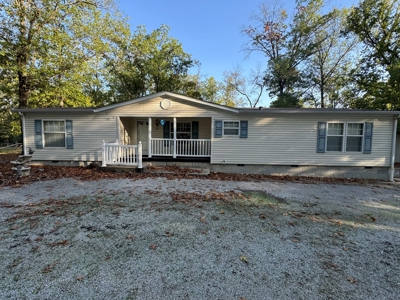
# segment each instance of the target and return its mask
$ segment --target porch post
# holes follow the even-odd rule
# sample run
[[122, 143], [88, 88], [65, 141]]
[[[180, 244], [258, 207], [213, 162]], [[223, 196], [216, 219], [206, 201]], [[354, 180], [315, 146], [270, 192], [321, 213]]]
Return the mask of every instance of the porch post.
[[176, 142], [177, 138], [175, 137], [177, 137], [176, 130], [177, 130], [176, 117], [174, 117], [173, 120], [173, 158], [176, 158], [176, 152], [177, 154], [176, 148], [177, 144]]
[[142, 169], [142, 145], [141, 141], [139, 141], [138, 146], [138, 169]]
[[151, 141], [152, 137], [152, 119], [150, 116], [148, 119], [148, 157], [151, 158], [152, 156], [152, 139]]
[[105, 145], [105, 141], [103, 139], [102, 143], [103, 141], [102, 146], [102, 167], [106, 167], [106, 152], [105, 154], [106, 149]]

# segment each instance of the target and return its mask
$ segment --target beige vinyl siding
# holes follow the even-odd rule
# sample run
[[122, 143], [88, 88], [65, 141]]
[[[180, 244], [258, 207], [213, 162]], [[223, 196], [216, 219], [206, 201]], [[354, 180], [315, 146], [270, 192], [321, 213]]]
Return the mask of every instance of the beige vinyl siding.
[[[242, 164], [300, 165], [362, 166], [390, 166], [393, 116], [354, 115], [320, 114], [322, 115], [306, 114], [299, 115], [291, 114], [281, 114], [277, 115], [261, 117], [252, 115], [242, 115], [222, 120], [249, 120], [248, 138], [242, 139], [238, 137], [225, 136], [221, 138], [213, 138], [211, 163]], [[360, 152], [335, 152], [317, 153], [317, 122], [373, 122], [372, 154], [364, 154]]]
[[[117, 124], [118, 119], [105, 113], [91, 114], [68, 114], [30, 113], [26, 115], [26, 139], [27, 147], [34, 149], [33, 160], [40, 161], [44, 160], [59, 161], [102, 161], [102, 141], [111, 142], [115, 142], [118, 133]], [[34, 135], [34, 120], [73, 120], [73, 133], [74, 149], [56, 148], [50, 148], [36, 149]]]
[[140, 102], [117, 108], [107, 111], [108, 114], [114, 115], [122, 117], [127, 116], [141, 117], [148, 118], [148, 117], [159, 118], [178, 117], [176, 118], [185, 117], [201, 118], [206, 117], [217, 117], [221, 115], [231, 115], [235, 114], [205, 105], [197, 103], [185, 101], [184, 100], [180, 101], [170, 100], [172, 104], [170, 108], [166, 110], [161, 108], [160, 105], [162, 98], [155, 98], [147, 101]]

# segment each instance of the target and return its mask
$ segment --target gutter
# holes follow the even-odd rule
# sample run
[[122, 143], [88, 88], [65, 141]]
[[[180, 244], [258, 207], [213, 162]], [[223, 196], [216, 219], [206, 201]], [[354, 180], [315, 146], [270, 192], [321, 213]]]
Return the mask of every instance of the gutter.
[[393, 129], [392, 148], [392, 152], [390, 164], [389, 177], [389, 181], [393, 182], [394, 180], [394, 165], [395, 159], [396, 145], [396, 141], [397, 127], [398, 115], [396, 115], [395, 117], [394, 115]]
[[21, 127], [23, 142], [23, 155], [26, 155], [26, 135], [25, 130], [26, 132], [25, 127], [25, 117], [23, 113], [21, 112], [19, 112], [20, 117], [21, 115], [22, 123], [22, 129]]

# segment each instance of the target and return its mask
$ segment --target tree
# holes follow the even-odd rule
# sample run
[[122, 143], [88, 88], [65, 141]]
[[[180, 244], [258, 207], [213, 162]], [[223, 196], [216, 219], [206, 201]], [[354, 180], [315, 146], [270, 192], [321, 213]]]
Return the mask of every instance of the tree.
[[364, 54], [357, 69], [354, 70], [353, 75], [361, 92], [361, 97], [353, 104], [358, 107], [395, 110], [400, 108], [400, 2], [393, 0], [363, 0], [358, 6], [353, 7], [347, 19], [348, 24], [347, 28], [347, 32], [354, 33], [358, 36], [364, 46], [363, 52]]
[[319, 31], [314, 32], [315, 40], [322, 41], [316, 45], [315, 53], [306, 60], [306, 69], [303, 73], [306, 80], [304, 82], [308, 100], [316, 107], [337, 107], [345, 104], [342, 100], [343, 90], [350, 80], [349, 76], [352, 63], [355, 59], [354, 52], [358, 42], [354, 35], [343, 36], [343, 32], [345, 28], [348, 9], [339, 10], [335, 8], [329, 14], [325, 24], [321, 27]]
[[238, 66], [231, 71], [224, 72], [225, 81], [233, 87], [237, 94], [232, 97], [236, 98], [236, 102], [245, 103], [250, 107], [256, 107], [260, 100], [264, 90], [266, 83], [264, 79], [264, 75], [261, 69], [261, 65], [262, 64], [258, 63], [255, 70], [251, 70], [249, 75], [246, 78], [243, 74], [243, 70]]
[[162, 91], [179, 92], [184, 89], [184, 84], [190, 68], [198, 64], [192, 57], [183, 50], [181, 43], [177, 40], [169, 36], [169, 27], [164, 25], [148, 34], [144, 26], [138, 27], [131, 38], [127, 42], [121, 41], [119, 48], [120, 50], [115, 54], [116, 60], [108, 62], [111, 69], [112, 76], [111, 80], [111, 88], [116, 91], [117, 97], [116, 101], [120, 101], [140, 97], [148, 94]]
[[296, 11], [293, 17], [289, 18], [286, 12], [278, 0], [272, 0], [272, 2], [260, 5], [260, 13], [253, 16], [254, 25], [247, 26], [241, 31], [249, 38], [249, 43], [245, 46], [244, 50], [249, 54], [253, 52], [260, 52], [267, 58], [268, 66], [264, 80], [271, 97], [276, 95], [278, 102], [272, 102], [272, 106], [280, 105], [289, 106], [293, 105], [298, 107], [299, 103], [293, 100], [300, 97], [295, 92], [296, 85], [300, 80], [300, 73], [299, 69], [302, 63], [316, 52], [316, 46], [323, 41], [316, 39], [314, 32], [319, 31], [321, 27], [325, 24], [327, 19], [325, 15], [321, 16], [318, 13], [323, 6], [323, 0], [318, 0], [296, 1]]
[[92, 71], [91, 66], [93, 61], [102, 57], [110, 48], [115, 40], [127, 30], [126, 24], [111, 13], [113, 8], [111, 0], [4, 0], [0, 5], [0, 81], [12, 81], [15, 85], [8, 90], [7, 97], [17, 97], [19, 108], [42, 106], [88, 106], [92, 105], [90, 97], [83, 92], [81, 83], [89, 80]]

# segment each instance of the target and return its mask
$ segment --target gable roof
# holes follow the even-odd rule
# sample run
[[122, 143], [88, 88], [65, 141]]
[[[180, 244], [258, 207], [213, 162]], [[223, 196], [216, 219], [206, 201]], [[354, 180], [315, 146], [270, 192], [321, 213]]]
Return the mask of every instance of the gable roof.
[[160, 98], [172, 100], [182, 100], [207, 106], [219, 109], [236, 113], [239, 113], [239, 109], [222, 105], [193, 98], [179, 94], [163, 91], [165, 92], [161, 92], [145, 96], [139, 98], [118, 103], [95, 109], [93, 110], [96, 112], [100, 112], [121, 107], [136, 103], [137, 103], [160, 97]]

